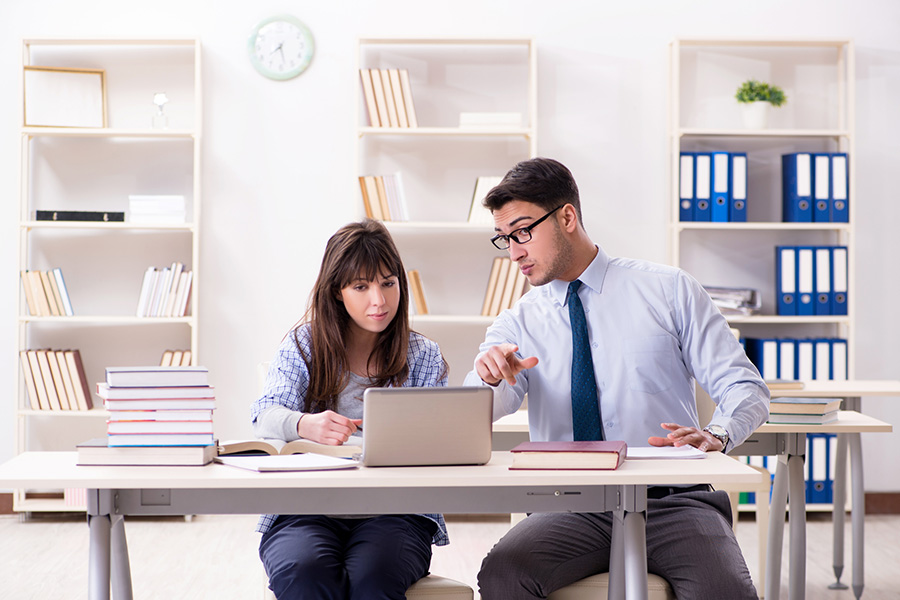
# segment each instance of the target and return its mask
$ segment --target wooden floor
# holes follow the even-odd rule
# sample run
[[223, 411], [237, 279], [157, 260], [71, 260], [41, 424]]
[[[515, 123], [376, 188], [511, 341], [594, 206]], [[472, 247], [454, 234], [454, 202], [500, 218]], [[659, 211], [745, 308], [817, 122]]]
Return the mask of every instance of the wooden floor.
[[[135, 600], [261, 599], [263, 588], [263, 572], [256, 553], [258, 534], [254, 533], [255, 516], [198, 516], [187, 522], [181, 518], [135, 518], [126, 522]], [[88, 532], [84, 515], [38, 515], [27, 520], [13, 514], [0, 517], [0, 598], [12, 600], [53, 599], [79, 600], [87, 597]], [[431, 571], [474, 585], [481, 558], [508, 528], [508, 520], [498, 517], [448, 517], [452, 545], [436, 549]], [[866, 584], [863, 596], [866, 600], [900, 600], [900, 516], [871, 516], [866, 518]], [[833, 591], [827, 587], [833, 580], [831, 561], [831, 523], [829, 515], [811, 515], [808, 527], [807, 599], [814, 600], [852, 600], [851, 590]], [[738, 536], [752, 573], [756, 574], [756, 527], [751, 515], [744, 515], [738, 525]], [[846, 535], [847, 545], [844, 580], [849, 580], [851, 570], [849, 518]], [[782, 588], [782, 598], [787, 598], [786, 580]], [[784, 551], [786, 575], [788, 551]]]

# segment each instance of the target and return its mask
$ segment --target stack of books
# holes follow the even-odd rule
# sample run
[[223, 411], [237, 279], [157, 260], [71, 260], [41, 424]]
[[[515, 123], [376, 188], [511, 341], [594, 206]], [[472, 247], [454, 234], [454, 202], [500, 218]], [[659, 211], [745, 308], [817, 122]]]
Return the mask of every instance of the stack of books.
[[176, 261], [171, 266], [160, 269], [149, 267], [144, 275], [136, 312], [137, 317], [182, 317], [187, 315], [192, 285], [192, 271], [186, 270], [184, 264]]
[[97, 395], [103, 398], [110, 415], [107, 423], [108, 445], [112, 447], [180, 446], [205, 446], [214, 444], [212, 414], [214, 407], [214, 389], [208, 384], [208, 371], [205, 367], [155, 366], [107, 368], [106, 382], [97, 384]]
[[486, 291], [481, 314], [483, 316], [497, 316], [502, 310], [510, 308], [525, 292], [528, 288], [528, 282], [520, 268], [507, 257], [495, 257], [492, 266]]
[[759, 312], [761, 307], [761, 296], [758, 290], [747, 288], [737, 288], [710, 286], [705, 285], [704, 288], [710, 296], [713, 302], [724, 316], [747, 316], [755, 314]]
[[775, 399], [770, 402], [770, 414], [767, 422], [777, 424], [824, 424], [838, 420], [838, 414], [841, 402], [840, 398], [793, 398], [783, 397]]
[[181, 195], [129, 195], [129, 209], [127, 215], [127, 220], [132, 223], [145, 224], [181, 224], [186, 223], [185, 197]]

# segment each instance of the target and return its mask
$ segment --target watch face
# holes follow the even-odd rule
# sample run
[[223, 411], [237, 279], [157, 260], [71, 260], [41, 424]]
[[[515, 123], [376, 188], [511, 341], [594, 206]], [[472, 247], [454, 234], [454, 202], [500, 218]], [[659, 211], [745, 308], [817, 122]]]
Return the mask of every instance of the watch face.
[[314, 52], [314, 42], [310, 30], [298, 19], [288, 16], [278, 16], [266, 20], [257, 25], [252, 32], [248, 41], [248, 50], [252, 64], [262, 74], [272, 79], [283, 80], [295, 77], [301, 73], [310, 65]]

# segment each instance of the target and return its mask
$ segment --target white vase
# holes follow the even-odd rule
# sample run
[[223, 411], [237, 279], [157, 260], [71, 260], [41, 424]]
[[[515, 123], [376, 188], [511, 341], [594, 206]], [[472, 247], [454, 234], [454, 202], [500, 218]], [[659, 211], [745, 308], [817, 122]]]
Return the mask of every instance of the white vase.
[[768, 114], [770, 103], [763, 101], [756, 101], [742, 104], [742, 115], [744, 126], [749, 129], [765, 129], [767, 126]]

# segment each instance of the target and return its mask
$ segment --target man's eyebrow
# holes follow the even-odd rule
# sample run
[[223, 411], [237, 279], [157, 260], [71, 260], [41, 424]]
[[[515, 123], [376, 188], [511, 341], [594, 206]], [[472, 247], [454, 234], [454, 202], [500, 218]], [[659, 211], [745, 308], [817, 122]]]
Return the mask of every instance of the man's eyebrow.
[[[534, 218], [530, 216], [526, 215], [518, 217], [509, 223], [507, 225], [511, 227], [519, 223], [520, 221], [529, 219], [534, 220]], [[499, 228], [495, 227], [495, 231], [500, 232]]]

